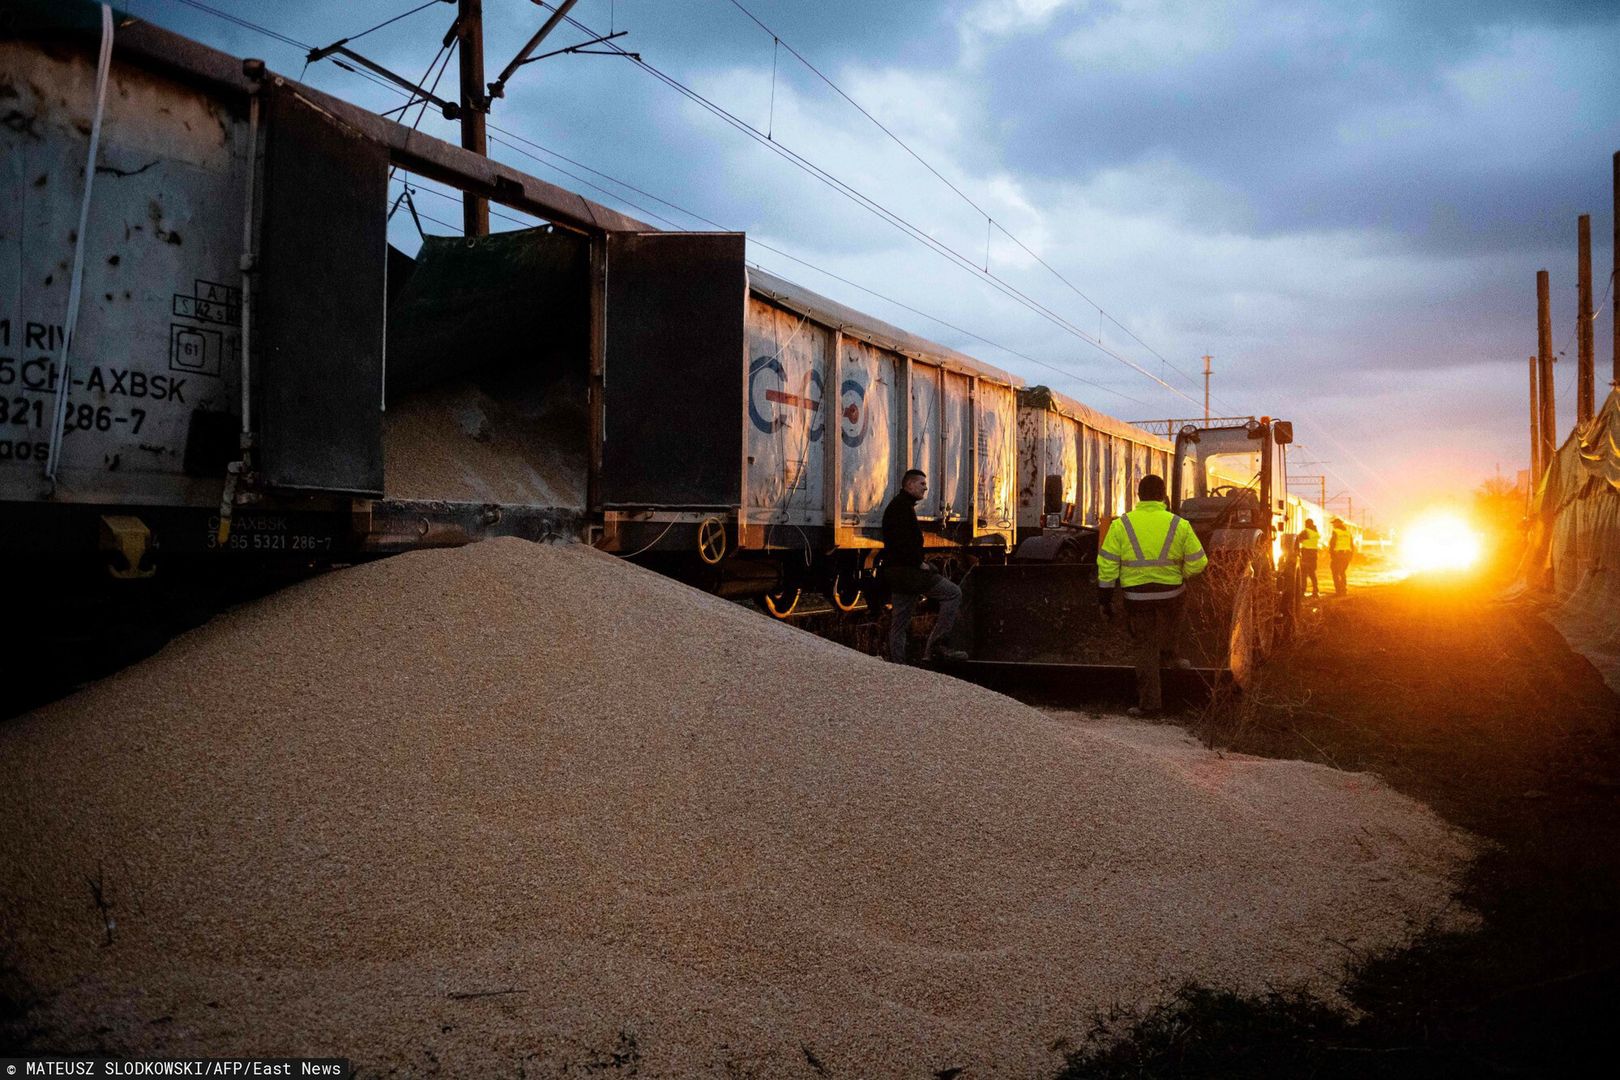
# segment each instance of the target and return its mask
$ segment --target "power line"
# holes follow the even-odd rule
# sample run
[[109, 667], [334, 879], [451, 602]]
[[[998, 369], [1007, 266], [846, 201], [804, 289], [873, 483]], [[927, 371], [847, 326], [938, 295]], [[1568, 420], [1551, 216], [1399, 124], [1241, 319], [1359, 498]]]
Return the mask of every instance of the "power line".
[[1139, 405], [1147, 405], [1141, 400], [1085, 378], [1053, 364], [994, 341], [864, 286], [751, 237], [749, 242], [890, 304], [943, 326], [972, 339], [1047, 369], [1065, 377]]
[[[1063, 318], [994, 275], [977, 269], [972, 262], [946, 245], [933, 239], [919, 229], [824, 170], [777, 143], [766, 140], [770, 146], [800, 168], [842, 193], [859, 205], [863, 205], [901, 230], [982, 278], [1005, 295], [1052, 322], [1060, 328], [1084, 341], [1105, 354], [1125, 364], [1174, 393], [1190, 401], [1194, 400], [1178, 389], [1088, 336]], [[948, 322], [893, 300], [865, 287], [849, 282], [852, 286], [904, 309], [917, 314], [997, 348], [1083, 383], [1138, 404], [1145, 404], [1138, 399], [1101, 385], [1076, 374], [1001, 345], [975, 334], [961, 329]], [[654, 76], [684, 95], [696, 101], [707, 110], [725, 120], [756, 139], [761, 137], [757, 130], [716, 104], [645, 62], [637, 55], [626, 51], [609, 41], [610, 47], [617, 53], [630, 59]], [[197, 0], [178, 0], [183, 3], [245, 28], [250, 29], [308, 52], [312, 47], [280, 33], [217, 9]], [[574, 178], [598, 191], [603, 191], [611, 197], [647, 215], [678, 229], [678, 225], [633, 203], [622, 196], [612, 193], [546, 162], [542, 161], [548, 167]], [[339, 63], [341, 69], [366, 79], [397, 94], [405, 95], [405, 91], [358, 69]], [[761, 243], [760, 246], [824, 273], [836, 280], [845, 280], [806, 261]], [[595, 35], [595, 31], [568, 15], [566, 21], [587, 33]], [[504, 145], [538, 161], [533, 155], [504, 140], [495, 140]], [[423, 218], [449, 228], [445, 222], [423, 213]], [[707, 220], [678, 207], [674, 208], [699, 220]], [[496, 128], [517, 139], [523, 137]], [[674, 206], [664, 200], [658, 199], [667, 205]], [[414, 102], [408, 100], [406, 108]], [[542, 2], [540, 6], [551, 7]], [[419, 112], [418, 123], [422, 119]], [[622, 181], [613, 180], [616, 184]], [[657, 198], [648, 194], [649, 198]]]
[[459, 225], [453, 225], [440, 219], [434, 217], [426, 213], [419, 212], [420, 217], [450, 230], [454, 234], [460, 234], [462, 230]]
[[[724, 108], [641, 58], [609, 43], [616, 53], [626, 57], [646, 72], [831, 188], [991, 286], [1004, 295], [1051, 322], [1056, 326], [1130, 368], [1192, 404], [1202, 406], [1201, 402], [1123, 355], [1110, 349], [1058, 314], [998, 276], [981, 268], [966, 256], [808, 159], [766, 135]], [[567, 15], [566, 20], [580, 30], [595, 35], [597, 31]]]
[[1110, 314], [1055, 268], [1043, 259], [936, 168], [886, 125], [847, 93], [834, 81], [738, 0], [727, 0], [764, 31], [772, 36], [774, 42], [787, 50], [816, 76], [979, 214], [985, 217], [989, 225], [1000, 232], [1111, 323], [1123, 331], [1167, 366], [1196, 383], [1194, 377], [1167, 360], [1126, 325]]
[[[425, 192], [460, 205], [463, 196], [459, 193], [453, 195], [438, 188], [412, 173], [412, 179], [408, 180], [398, 176], [391, 178], [394, 182], [398, 183], [408, 190]], [[544, 224], [543, 219], [525, 220], [508, 213], [492, 209], [490, 215], [526, 228], [533, 228], [537, 223]], [[456, 231], [460, 232], [459, 226]]]
[[369, 34], [417, 13], [436, 4], [444, 2], [446, 0], [426, 0], [426, 2], [401, 14], [391, 18], [347, 39], [349, 41], [355, 41]]
[[395, 110], [390, 110], [381, 115], [387, 116], [390, 112], [398, 111], [402, 117], [409, 108], [420, 100], [420, 106], [416, 119], [410, 127], [415, 132], [424, 116], [426, 108], [436, 94], [437, 88], [459, 43], [459, 39], [452, 39], [448, 45], [442, 45], [429, 65], [418, 85], [424, 85], [428, 75], [432, 75], [434, 67], [439, 65], [442, 57], [443, 64], [428, 91], [428, 97], [418, 98], [414, 93], [408, 95], [406, 102]]
[[669, 226], [676, 231], [684, 231], [681, 226], [671, 220], [641, 206], [623, 196], [547, 162], [526, 151], [521, 147], [504, 139], [491, 135], [490, 141], [507, 147], [591, 189], [604, 194], [639, 213]]
[[[1000, 343], [844, 277], [781, 249], [750, 236], [747, 242], [908, 312], [929, 320], [971, 339], [1044, 368], [1064, 377], [1140, 405], [1145, 402], [1036, 357]], [[492, 124], [492, 130], [498, 130], [532, 146], [667, 206], [701, 223], [722, 231], [735, 231], [720, 223], [666, 200], [503, 129], [494, 129]], [[492, 141], [506, 146], [557, 172], [623, 203], [623, 197], [575, 174], [559, 168], [503, 139], [492, 137]], [[680, 230], [680, 225], [633, 203], [627, 203], [639, 212]], [[453, 202], [457, 197], [423, 184], [421, 189]], [[492, 209], [492, 214], [518, 224], [528, 224]], [[784, 275], [760, 264], [759, 268], [790, 280]]]
[[176, 0], [178, 2], [213, 15], [247, 29], [253, 30], [271, 38], [306, 51], [314, 47], [298, 41], [243, 18], [218, 9], [197, 0]]
[[[839, 275], [781, 249], [750, 236], [748, 242], [862, 292], [1011, 355], [1030, 362], [1086, 385], [1140, 405], [1147, 405], [1138, 399], [995, 341]], [[727, 226], [559, 153], [521, 135], [490, 125], [491, 129], [646, 197], [713, 228], [723, 231], [736, 231]], [[561, 174], [621, 201], [623, 197], [548, 162], [504, 140], [494, 139], [502, 144]], [[679, 229], [679, 225], [641, 207], [635, 207], [638, 211]]]

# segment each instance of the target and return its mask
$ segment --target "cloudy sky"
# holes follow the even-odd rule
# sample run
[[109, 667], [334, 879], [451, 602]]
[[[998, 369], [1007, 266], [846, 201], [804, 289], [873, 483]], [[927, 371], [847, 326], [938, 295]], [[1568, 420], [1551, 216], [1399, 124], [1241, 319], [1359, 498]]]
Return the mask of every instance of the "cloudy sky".
[[[1602, 297], [1612, 264], [1611, 154], [1620, 148], [1620, 3], [1567, 0], [580, 0], [572, 16], [593, 32], [629, 31], [615, 43], [961, 257], [942, 256], [627, 58], [565, 54], [523, 68], [493, 112], [492, 157], [663, 227], [745, 229], [755, 262], [818, 291], [1128, 419], [1202, 414], [1201, 355], [1213, 355], [1215, 412], [1291, 417], [1303, 448], [1295, 472], [1317, 472], [1387, 523], [1430, 499], [1527, 465], [1526, 358], [1536, 350], [1535, 271], [1551, 270], [1560, 428], [1574, 419], [1577, 215], [1592, 214], [1595, 292]], [[403, 103], [394, 93], [324, 61], [305, 68], [303, 50], [178, 0], [126, 0], [130, 12], [380, 111]], [[208, 5], [309, 46], [357, 35], [422, 0], [208, 0]], [[434, 58], [455, 6], [437, 3], [351, 43], [366, 56], [417, 79]], [[489, 79], [548, 14], [528, 0], [484, 0]], [[1612, 300], [1601, 302], [1595, 328], [1600, 389], [1611, 372]], [[422, 186], [421, 210], [446, 222], [460, 222], [456, 205]], [[579, 43], [590, 35], [565, 24], [541, 50]], [[454, 140], [455, 129], [430, 112], [421, 128]], [[400, 214], [393, 236], [407, 247], [415, 233]], [[1053, 316], [1004, 295], [1010, 288]]]

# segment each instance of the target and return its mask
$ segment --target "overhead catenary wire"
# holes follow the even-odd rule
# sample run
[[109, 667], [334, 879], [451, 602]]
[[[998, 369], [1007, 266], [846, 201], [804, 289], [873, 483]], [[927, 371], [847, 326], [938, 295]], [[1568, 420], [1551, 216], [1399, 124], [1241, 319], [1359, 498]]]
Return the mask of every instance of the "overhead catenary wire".
[[178, 2], [230, 22], [244, 28], [249, 29], [308, 53], [314, 46], [299, 41], [263, 26], [219, 9], [198, 0], [175, 0]]
[[[426, 108], [436, 94], [437, 88], [459, 43], [459, 39], [453, 39], [446, 45], [442, 45], [428, 66], [419, 85], [426, 85], [427, 76], [432, 75], [434, 67], [439, 65], [439, 70], [427, 92], [430, 97], [420, 98], [414, 94], [408, 95], [406, 102], [395, 110], [390, 110], [381, 115], [387, 116], [390, 112], [398, 111], [402, 117], [414, 104], [420, 103], [416, 119], [411, 126], [412, 131], [416, 131], [425, 115]], [[390, 85], [383, 81], [382, 85]]]
[[[808, 69], [977, 212], [986, 218], [987, 229], [995, 229], [1097, 311], [1100, 317], [1113, 324], [1171, 369], [1190, 379], [1190, 375], [1168, 360], [1126, 325], [1105, 310], [1014, 234], [996, 221], [989, 213], [831, 79], [738, 0], [727, 0], [773, 39], [774, 47], [785, 48]], [[1189, 401], [1198, 402], [1169, 383], [1102, 346], [1100, 329], [1096, 341], [1074, 328], [1071, 332], [1125, 363]], [[1381, 476], [1342, 446], [1360, 468], [1381, 484]], [[989, 244], [987, 239], [984, 273], [989, 278]], [[1224, 402], [1215, 398], [1215, 403], [1228, 412], [1234, 411]], [[662, 77], [652, 66], [641, 62], [643, 67]], [[773, 61], [773, 96], [774, 92], [774, 65]], [[1336, 445], [1337, 440], [1327, 436]]]
[[[1598, 321], [1608, 310], [1606, 303], [1614, 284], [1615, 273], [1611, 270], [1603, 295], [1596, 301], [1589, 321], [1595, 326]], [[1567, 353], [1579, 332], [1580, 316], [1578, 311], [1574, 319], [1575, 324], [1563, 346], [1554, 353], [1555, 358], [1567, 358]], [[1573, 391], [1578, 375], [1578, 366], [1570, 369], [1570, 373], [1562, 389], [1560, 396], [1567, 396]]]
[[[1130, 395], [988, 338], [835, 273], [750, 235], [749, 243], [813, 270], [841, 283], [984, 344], [1078, 382], [1145, 407], [1146, 403]], [[491, 125], [489, 129], [500, 133], [670, 208], [700, 223], [722, 231], [737, 231], [723, 224], [653, 194], [508, 130]], [[562, 169], [514, 144], [491, 136], [493, 140], [557, 172], [631, 206], [639, 212], [678, 229], [681, 225], [626, 200], [622, 196], [566, 170]]]
[[[172, 0], [182, 4], [297, 49], [306, 57], [307, 68], [307, 55], [317, 47], [291, 37], [263, 25], [222, 10], [199, 0]], [[374, 84], [392, 91], [404, 93], [386, 81], [369, 72], [334, 60], [337, 66]]]
[[446, 0], [428, 0], [416, 7], [388, 19], [360, 33], [349, 37], [347, 41], [355, 41], [376, 31], [408, 17], [428, 8], [444, 2]]
[[[1089, 335], [1070, 321], [1016, 288], [1002, 278], [979, 267], [975, 261], [818, 165], [765, 134], [720, 105], [639, 57], [609, 42], [612, 49], [664, 84], [771, 150], [905, 234], [987, 283], [1004, 295], [1051, 322], [1059, 328], [1193, 404], [1201, 406], [1202, 402]], [[566, 21], [586, 33], [595, 35], [598, 31], [568, 15]], [[539, 6], [550, 7], [541, 0]]]
[[[452, 194], [441, 189], [413, 174], [409, 181], [397, 176], [393, 178], [393, 182], [400, 184], [407, 190], [412, 192], [419, 191], [434, 195], [440, 198], [460, 204], [463, 197], [459, 192]], [[544, 223], [543, 219], [536, 218], [525, 220], [507, 212], [499, 211], [492, 207], [491, 216], [504, 220], [525, 228], [531, 228]], [[460, 226], [455, 231], [460, 232]]]
[[[1028, 297], [998, 277], [979, 270], [971, 260], [938, 241], [833, 176], [775, 141], [763, 138], [763, 134], [728, 111], [642, 60], [640, 56], [629, 52], [609, 42], [615, 53], [631, 60], [657, 79], [757, 140], [761, 140], [800, 168], [909, 235], [981, 278], [1004, 295], [1051, 322], [1061, 329], [1138, 372], [1176, 395], [1196, 404], [1193, 398], [1134, 362], [1107, 348], [1061, 316]], [[848, 283], [873, 295], [981, 341], [1088, 385], [1137, 404], [1144, 404], [1140, 400], [1087, 379], [1074, 373], [1000, 345], [916, 309], [889, 299], [881, 294], [829, 273], [828, 277]], [[289, 36], [218, 9], [199, 0], [177, 0], [182, 3], [299, 49], [306, 54], [314, 47]], [[341, 68], [393, 93], [403, 95], [407, 92], [362, 70], [334, 61]], [[646, 210], [620, 195], [609, 193], [614, 199], [674, 228], [680, 227], [668, 219]], [[765, 245], [760, 246], [824, 273], [820, 267]], [[597, 37], [596, 31], [568, 15], [565, 21], [585, 32]], [[423, 218], [445, 227], [451, 227], [441, 220], [422, 214]], [[490, 125], [492, 129], [516, 138], [522, 137]], [[508, 142], [500, 142], [520, 153], [524, 151]], [[606, 190], [582, 180], [598, 192]], [[539, 5], [549, 9], [553, 6], [540, 1]], [[649, 198], [657, 198], [644, 192]], [[406, 108], [413, 102], [407, 101]]]
[[504, 139], [492, 135], [488, 137], [491, 142], [507, 147], [551, 169], [561, 175], [568, 177], [578, 183], [602, 194], [648, 218], [666, 225], [676, 231], [684, 231], [680, 224], [625, 197], [575, 174], [550, 164], [539, 158], [527, 153], [520, 147]]
[[[1125, 324], [1104, 309], [1003, 225], [903, 139], [845, 91], [834, 81], [738, 0], [726, 0], [772, 37], [775, 47], [785, 48], [811, 72], [976, 212], [987, 219], [987, 229], [999, 231], [1064, 285], [1168, 367], [1196, 383], [1196, 378], [1169, 361]], [[775, 61], [773, 52], [773, 104], [775, 83]], [[988, 269], [988, 241], [987, 237], [986, 269]]]
[[[972, 333], [927, 313], [895, 301], [881, 294], [840, 277], [822, 269], [813, 264], [761, 243], [759, 246], [823, 273], [834, 279], [843, 282], [888, 302], [893, 303], [897, 306], [948, 327], [997, 348], [1002, 349], [1010, 354], [1025, 359], [1071, 378], [1076, 378], [1081, 382], [1103, 391], [1123, 398], [1138, 404], [1143, 404], [1139, 400], [1112, 389], [1090, 381], [1047, 363], [1011, 349]], [[1040, 305], [1026, 297], [1018, 302], [1022, 303], [1031, 310], [1047, 318], [1063, 329], [1108, 355], [1130, 367], [1186, 400], [1198, 404], [1191, 396], [1181, 391], [1164, 380], [1152, 374], [1126, 358], [1103, 346], [1100, 340], [1094, 340], [1088, 335], [1069, 324], [1061, 316], [1042, 310]], [[661, 81], [665, 82], [684, 95], [695, 99], [707, 109], [718, 116], [754, 137], [758, 137], [759, 133], [744, 122], [734, 117], [721, 107], [708, 102], [695, 92], [690, 90], [675, 80], [642, 61], [640, 57], [626, 52], [613, 44], [612, 48], [619, 54], [631, 59]], [[225, 20], [239, 26], [249, 29], [286, 44], [299, 49], [306, 54], [313, 46], [250, 21], [220, 10], [198, 0], [177, 0], [181, 3]], [[813, 163], [800, 160], [794, 160], [794, 163], [812, 175], [845, 194], [859, 204], [865, 205], [861, 196], [852, 190], [843, 192], [838, 186], [839, 182], [831, 174], [819, 175]], [[1352, 458], [1360, 469], [1382, 487], [1382, 475], [1368, 466], [1330, 435], [1324, 431], [1323, 435], [1342, 451]], [[394, 93], [404, 94], [403, 91], [376, 77], [367, 72], [340, 64], [342, 68]], [[1002, 287], [1006, 284], [994, 275], [986, 273], [981, 276], [1005, 295], [1016, 300], [1022, 294], [1008, 286]], [[1154, 350], [1143, 342], [1132, 333], [1129, 328], [1120, 323], [1098, 306], [1100, 316], [1113, 322], [1132, 337], [1167, 364], [1169, 363]], [[916, 239], [931, 247], [936, 246], [928, 242], [932, 239], [923, 234], [919, 235], [913, 226], [909, 229], [901, 227], [901, 231], [907, 232]], [[679, 228], [674, 223], [663, 217], [649, 212], [643, 208], [635, 207], [638, 211], [674, 227]], [[969, 269], [973, 269], [972, 261], [963, 259], [960, 255], [953, 252], [948, 257]], [[439, 219], [424, 214], [423, 217], [442, 227], [455, 231], [455, 227]], [[570, 17], [568, 21], [586, 32], [594, 34], [592, 30]], [[780, 153], [782, 149], [781, 144], [767, 138], [766, 142]], [[1030, 256], [1045, 265], [1044, 261], [1025, 247], [1024, 249]], [[620, 195], [611, 195], [617, 200], [635, 206]], [[606, 190], [594, 185], [589, 185], [600, 192]], [[422, 117], [422, 112], [418, 113], [418, 124]], [[656, 197], [643, 192], [647, 197], [656, 199]], [[1018, 238], [1007, 235], [1016, 243]], [[872, 211], [883, 216], [877, 208]], [[1613, 283], [1613, 275], [1611, 275], [1610, 282], [1611, 288]], [[798, 156], [793, 155], [788, 159], [792, 160]], [[408, 109], [411, 101], [404, 107]], [[510, 142], [503, 145], [511, 146]], [[557, 167], [548, 165], [551, 169]], [[615, 180], [614, 183], [623, 183]], [[1089, 298], [1084, 298], [1090, 303]], [[422, 110], [425, 111], [425, 103]], [[550, 6], [542, 4], [541, 6]], [[1048, 266], [1047, 269], [1053, 269]], [[788, 157], [785, 153], [783, 156]], [[897, 223], [896, 227], [900, 227]]]

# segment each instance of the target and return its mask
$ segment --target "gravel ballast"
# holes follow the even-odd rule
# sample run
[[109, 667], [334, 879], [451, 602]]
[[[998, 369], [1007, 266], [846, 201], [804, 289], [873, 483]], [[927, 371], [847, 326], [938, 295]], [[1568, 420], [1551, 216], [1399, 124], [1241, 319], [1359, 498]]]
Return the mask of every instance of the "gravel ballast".
[[408, 555], [317, 578], [218, 619], [137, 666], [0, 729], [0, 904], [14, 965], [40, 996], [32, 1023], [52, 1047], [91, 1046], [135, 1054], [343, 1054], [369, 1073], [571, 1076], [621, 1069], [642, 1076], [1036, 1076], [1055, 1072], [1097, 1008], [1145, 1006], [1187, 979], [1248, 992], [1301, 983], [1330, 996], [1352, 956], [1400, 945], [1448, 910], [1469, 841], [1367, 774], [1207, 752], [1174, 730], [1047, 715], [972, 685], [857, 654], [586, 548], [503, 541]]

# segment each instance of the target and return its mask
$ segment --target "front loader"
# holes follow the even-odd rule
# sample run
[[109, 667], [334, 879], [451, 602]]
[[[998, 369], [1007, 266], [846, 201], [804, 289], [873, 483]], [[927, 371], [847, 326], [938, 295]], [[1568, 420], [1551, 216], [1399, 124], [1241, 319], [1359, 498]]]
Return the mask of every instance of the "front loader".
[[[1169, 485], [1172, 509], [1192, 526], [1210, 561], [1206, 571], [1188, 583], [1176, 654], [1192, 666], [1166, 670], [1166, 693], [1185, 699], [1223, 684], [1245, 685], [1262, 659], [1291, 628], [1298, 596], [1292, 546], [1287, 537], [1286, 446], [1293, 440], [1290, 423], [1265, 418], [1223, 427], [1184, 426], [1177, 435]], [[974, 566], [963, 579], [964, 607], [950, 644], [969, 655], [955, 670], [964, 677], [1013, 690], [1047, 687], [1084, 692], [1126, 687], [1134, 673], [1131, 644], [1118, 608], [1112, 620], [1104, 619], [1098, 603], [1096, 550], [1099, 530], [1077, 529], [1072, 544], [1042, 537], [1039, 545], [1022, 545], [1007, 564]], [[1049, 562], [1043, 552], [1063, 553]]]

